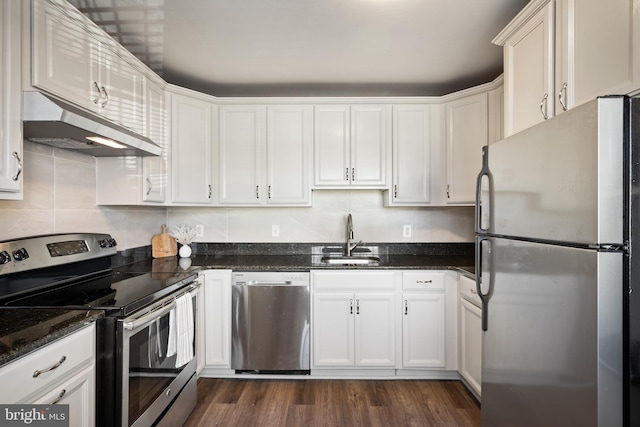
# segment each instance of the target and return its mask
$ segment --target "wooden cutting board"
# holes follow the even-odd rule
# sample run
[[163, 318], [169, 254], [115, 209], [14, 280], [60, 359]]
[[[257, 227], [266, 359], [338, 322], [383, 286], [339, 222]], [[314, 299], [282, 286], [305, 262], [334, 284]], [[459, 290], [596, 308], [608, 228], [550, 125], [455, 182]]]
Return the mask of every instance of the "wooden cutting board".
[[174, 237], [170, 235], [166, 232], [166, 224], [162, 224], [162, 231], [160, 234], [153, 236], [152, 241], [152, 254], [153, 258], [158, 258], [165, 257], [176, 256], [178, 252], [177, 247], [177, 243]]

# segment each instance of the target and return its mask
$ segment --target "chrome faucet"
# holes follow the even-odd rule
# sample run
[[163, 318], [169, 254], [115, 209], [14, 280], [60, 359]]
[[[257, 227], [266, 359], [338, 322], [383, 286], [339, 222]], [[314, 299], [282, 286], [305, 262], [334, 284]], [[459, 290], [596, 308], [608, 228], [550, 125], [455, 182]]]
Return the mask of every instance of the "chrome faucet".
[[346, 248], [345, 255], [349, 257], [352, 256], [352, 250], [357, 246], [363, 242], [360, 240], [354, 243], [354, 237], [352, 215], [348, 214], [347, 220], [346, 233]]

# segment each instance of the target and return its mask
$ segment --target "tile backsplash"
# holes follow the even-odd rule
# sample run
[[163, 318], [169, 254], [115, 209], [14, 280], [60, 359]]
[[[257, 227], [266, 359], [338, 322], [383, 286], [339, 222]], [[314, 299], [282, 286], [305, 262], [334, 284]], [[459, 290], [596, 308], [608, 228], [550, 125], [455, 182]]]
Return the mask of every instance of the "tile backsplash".
[[[169, 229], [183, 224], [204, 226], [204, 236], [195, 240], [202, 242], [342, 242], [345, 238], [346, 214], [351, 213], [353, 217], [354, 237], [365, 242], [472, 242], [474, 209], [469, 207], [423, 208], [384, 208], [382, 193], [378, 190], [314, 190], [312, 207], [279, 208], [173, 207], [134, 206], [128, 207], [95, 206], [95, 158], [24, 141], [24, 201], [0, 201], [0, 241], [31, 235], [71, 232], [107, 232], [117, 239], [119, 250], [149, 245], [152, 236], [160, 232], [160, 225], [166, 223]], [[403, 238], [403, 225], [412, 225], [412, 238]], [[278, 225], [279, 237], [272, 236], [272, 225]]]

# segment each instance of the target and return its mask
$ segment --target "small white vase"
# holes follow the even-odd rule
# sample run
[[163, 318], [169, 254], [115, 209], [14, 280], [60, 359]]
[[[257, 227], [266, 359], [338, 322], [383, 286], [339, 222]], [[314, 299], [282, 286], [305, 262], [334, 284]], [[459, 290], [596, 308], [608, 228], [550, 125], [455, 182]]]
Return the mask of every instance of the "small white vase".
[[192, 250], [190, 246], [188, 245], [182, 245], [179, 250], [179, 256], [182, 258], [187, 258], [191, 256], [192, 252]]

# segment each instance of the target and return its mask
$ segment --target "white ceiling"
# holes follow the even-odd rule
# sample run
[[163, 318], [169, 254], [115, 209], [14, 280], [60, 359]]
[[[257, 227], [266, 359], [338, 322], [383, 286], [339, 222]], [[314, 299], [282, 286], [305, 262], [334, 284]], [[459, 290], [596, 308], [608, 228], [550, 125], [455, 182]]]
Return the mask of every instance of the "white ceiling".
[[529, 0], [69, 0], [171, 83], [219, 96], [337, 96], [440, 95], [493, 80], [502, 71], [502, 49], [491, 44], [491, 40], [524, 6]]

